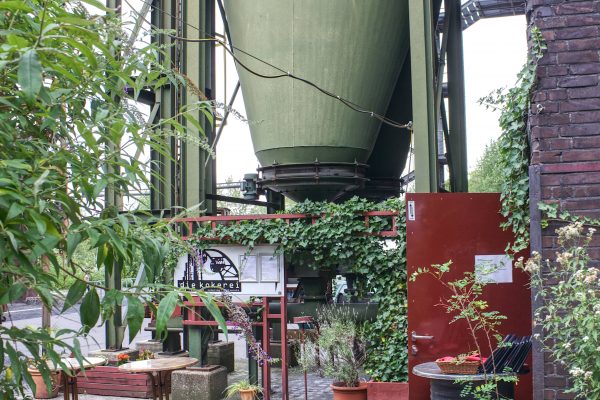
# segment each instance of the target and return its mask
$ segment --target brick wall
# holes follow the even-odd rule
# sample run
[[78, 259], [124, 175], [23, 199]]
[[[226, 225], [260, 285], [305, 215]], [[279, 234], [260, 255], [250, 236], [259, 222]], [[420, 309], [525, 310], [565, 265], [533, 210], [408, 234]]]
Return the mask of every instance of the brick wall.
[[[530, 130], [532, 151], [531, 186], [532, 218], [532, 250], [541, 251], [544, 258], [552, 259], [556, 248], [555, 224], [542, 231], [539, 225], [539, 215], [534, 206], [540, 200], [550, 200], [559, 203], [560, 207], [574, 213], [600, 218], [600, 1], [527, 0], [527, 14], [530, 25], [539, 27], [546, 41], [548, 48], [538, 70], [539, 83], [533, 99], [530, 120]], [[534, 399], [569, 399], [574, 397], [563, 393], [568, 384], [566, 371], [550, 359], [549, 355], [540, 351], [534, 354]], [[600, 239], [596, 238], [592, 244], [591, 254], [596, 263], [600, 263]]]

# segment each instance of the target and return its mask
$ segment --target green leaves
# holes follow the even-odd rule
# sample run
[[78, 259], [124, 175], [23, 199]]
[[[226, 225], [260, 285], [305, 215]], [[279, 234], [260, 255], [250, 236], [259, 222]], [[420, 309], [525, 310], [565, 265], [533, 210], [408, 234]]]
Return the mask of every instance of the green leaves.
[[516, 86], [506, 91], [499, 89], [478, 101], [487, 107], [502, 110], [499, 121], [502, 132], [498, 142], [499, 160], [497, 168], [501, 176], [501, 213], [507, 220], [500, 225], [504, 229], [511, 229], [515, 236], [515, 241], [507, 245], [506, 251], [514, 254], [529, 247], [529, 162], [530, 154], [529, 141], [527, 133], [527, 119], [529, 114], [531, 95], [536, 83], [536, 72], [538, 60], [542, 57], [545, 46], [539, 29], [535, 27], [531, 29], [532, 44], [528, 60], [519, 73]]
[[9, 1], [5, 0], [7, 1], [1, 1], [0, 4], [0, 9], [12, 11], [21, 11], [30, 12], [33, 10], [26, 3], [21, 0], [13, 0]]
[[62, 313], [63, 313], [77, 303], [81, 299], [84, 294], [87, 287], [86, 283], [80, 280], [76, 280], [70, 288], [68, 292], [63, 306]]
[[42, 67], [37, 53], [35, 49], [28, 49], [21, 57], [18, 67], [18, 82], [22, 91], [28, 99], [33, 99], [38, 93], [42, 85]]
[[144, 306], [140, 300], [136, 297], [132, 296], [127, 296], [128, 305], [126, 318], [129, 329], [129, 341], [132, 342], [135, 337], [140, 330], [144, 319], [145, 311]]
[[98, 321], [100, 314], [100, 302], [98, 294], [95, 287], [90, 289], [83, 298], [80, 309], [80, 317], [81, 321], [84, 326], [84, 331], [89, 331]]
[[179, 300], [179, 295], [176, 291], [172, 291], [167, 294], [160, 302], [158, 307], [156, 319], [156, 334], [160, 339], [166, 337], [167, 332], [166, 330], [168, 321], [171, 316], [172, 315]]

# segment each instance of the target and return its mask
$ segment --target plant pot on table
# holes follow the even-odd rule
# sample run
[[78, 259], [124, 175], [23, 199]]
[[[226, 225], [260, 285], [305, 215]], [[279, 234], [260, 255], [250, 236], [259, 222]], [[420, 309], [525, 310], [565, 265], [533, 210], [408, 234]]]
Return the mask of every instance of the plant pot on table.
[[50, 376], [52, 384], [51, 390], [49, 390], [44, 381], [43, 377], [41, 373], [38, 369], [33, 368], [29, 368], [28, 371], [31, 375], [36, 387], [35, 392], [33, 394], [34, 398], [39, 399], [47, 399], [56, 397], [58, 394], [61, 379], [61, 371], [51, 371], [51, 376]]
[[367, 400], [367, 382], [360, 382], [358, 387], [352, 387], [346, 386], [341, 382], [336, 382], [330, 385], [333, 392], [333, 400]]

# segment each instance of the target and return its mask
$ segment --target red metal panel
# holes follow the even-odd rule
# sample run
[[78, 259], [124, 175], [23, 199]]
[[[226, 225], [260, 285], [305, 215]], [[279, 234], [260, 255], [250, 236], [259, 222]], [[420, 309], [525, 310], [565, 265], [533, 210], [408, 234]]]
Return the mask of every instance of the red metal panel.
[[[481, 194], [455, 193], [451, 194], [407, 194], [407, 202], [414, 201], [414, 220], [407, 219], [407, 267], [409, 276], [418, 268], [453, 260], [452, 271], [447, 276], [450, 281], [461, 277], [464, 271], [473, 271], [475, 255], [503, 254], [507, 243], [512, 240], [512, 234], [498, 228], [503, 219], [499, 213], [500, 205], [498, 194]], [[449, 325], [451, 317], [439, 304], [441, 299], [449, 297], [444, 288], [433, 277], [421, 276], [417, 281], [408, 283], [408, 301], [409, 370], [419, 363], [433, 361], [441, 356], [462, 354], [473, 349], [466, 325], [461, 321]], [[513, 283], [490, 284], [485, 288], [484, 297], [489, 303], [489, 309], [498, 311], [508, 317], [499, 330], [504, 334], [531, 335], [531, 303], [528, 275], [522, 271], [513, 269]], [[410, 400], [429, 400], [429, 382], [410, 373]], [[524, 400], [532, 398], [531, 374], [520, 376], [515, 399]], [[432, 335], [435, 339], [412, 341], [410, 335], [414, 331], [419, 335]], [[417, 346], [418, 354], [412, 355], [412, 345]], [[531, 364], [531, 356], [527, 362]]]

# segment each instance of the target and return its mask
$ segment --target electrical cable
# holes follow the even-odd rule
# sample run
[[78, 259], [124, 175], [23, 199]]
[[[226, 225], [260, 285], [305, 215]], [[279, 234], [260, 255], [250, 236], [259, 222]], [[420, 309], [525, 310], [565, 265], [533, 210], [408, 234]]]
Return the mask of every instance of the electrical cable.
[[[375, 118], [381, 122], [394, 128], [412, 130], [412, 123], [410, 120], [407, 124], [402, 124], [377, 113], [376, 112], [364, 109], [357, 104], [351, 101], [333, 93], [304, 78], [299, 77], [255, 56], [200, 29], [185, 21], [179, 20], [183, 23], [195, 29], [199, 32], [205, 34], [209, 38], [189, 38], [168, 34], [169, 37], [175, 40], [194, 43], [205, 42], [216, 42], [222, 45], [238, 65], [251, 74], [264, 79], [270, 79], [289, 78], [300, 81], [309, 86], [310, 86], [329, 97], [336, 99], [349, 108], [356, 112], [369, 115], [370, 117]], [[230, 47], [252, 58], [283, 73], [274, 75], [266, 75], [255, 71], [240, 61], [229, 47]], [[143, 19], [152, 27], [159, 29], [161, 28], [153, 24], [144, 16], [138, 13], [128, 0], [124, 1]], [[167, 12], [159, 7], [154, 7], [161, 12], [171, 17], [175, 16]], [[147, 4], [145, 0], [140, 1]]]

